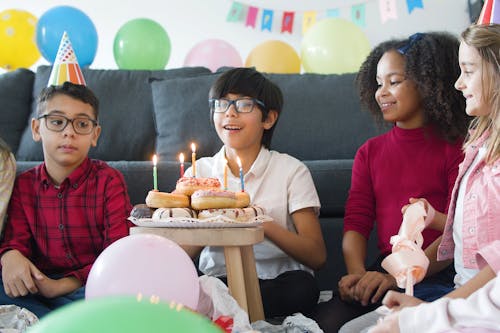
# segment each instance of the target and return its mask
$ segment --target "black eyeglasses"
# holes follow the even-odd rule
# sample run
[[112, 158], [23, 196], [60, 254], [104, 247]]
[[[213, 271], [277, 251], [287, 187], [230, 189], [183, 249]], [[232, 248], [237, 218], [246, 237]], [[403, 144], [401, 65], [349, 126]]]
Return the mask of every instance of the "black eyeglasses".
[[70, 122], [74, 130], [78, 134], [85, 135], [91, 133], [94, 127], [98, 125], [97, 121], [87, 117], [76, 117], [72, 119], [66, 117], [61, 115], [56, 115], [46, 114], [38, 117], [37, 119], [41, 119], [44, 118], [46, 126], [49, 130], [56, 132], [62, 132]]
[[224, 113], [228, 110], [231, 105], [234, 105], [236, 112], [241, 113], [248, 113], [252, 112], [256, 104], [265, 109], [265, 104], [261, 101], [257, 99], [253, 98], [243, 98], [231, 100], [229, 99], [219, 98], [221, 99], [209, 99], [209, 104], [210, 110], [216, 113]]

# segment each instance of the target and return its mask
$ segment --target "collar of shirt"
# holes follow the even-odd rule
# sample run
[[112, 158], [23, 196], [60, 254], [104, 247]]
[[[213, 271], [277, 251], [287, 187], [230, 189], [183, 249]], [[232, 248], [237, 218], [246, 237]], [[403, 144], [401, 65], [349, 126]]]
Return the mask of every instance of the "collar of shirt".
[[[243, 176], [251, 175], [249, 174], [256, 175], [264, 174], [263, 173], [269, 162], [271, 158], [271, 153], [266, 147], [262, 146], [258, 155], [254, 162], [252, 164], [248, 172]], [[216, 163], [215, 163], [217, 170], [223, 170], [224, 165], [225, 151], [224, 145], [216, 156]]]
[[[84, 178], [88, 173], [91, 167], [91, 162], [88, 157], [61, 183], [60, 187], [64, 188], [66, 183], [70, 186], [76, 188], [80, 184], [81, 184]], [[39, 166], [39, 170], [42, 184], [46, 186], [53, 184], [53, 183], [46, 169], [45, 161]]]

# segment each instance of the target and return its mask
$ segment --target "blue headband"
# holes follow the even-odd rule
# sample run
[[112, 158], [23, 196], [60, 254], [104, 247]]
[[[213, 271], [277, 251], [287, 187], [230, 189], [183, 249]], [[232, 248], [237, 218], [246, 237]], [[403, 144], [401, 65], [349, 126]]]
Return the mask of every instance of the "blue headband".
[[400, 54], [405, 55], [412, 46], [413, 45], [421, 39], [422, 39], [425, 34], [423, 33], [415, 33], [409, 37], [409, 41], [403, 46], [397, 49], [397, 50]]

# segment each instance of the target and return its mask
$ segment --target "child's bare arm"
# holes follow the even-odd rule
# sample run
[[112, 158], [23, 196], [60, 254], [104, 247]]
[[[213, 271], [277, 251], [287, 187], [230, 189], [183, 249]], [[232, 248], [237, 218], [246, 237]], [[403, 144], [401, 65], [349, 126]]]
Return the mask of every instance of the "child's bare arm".
[[2, 265], [2, 279], [6, 295], [10, 297], [18, 297], [27, 295], [29, 293], [33, 294], [38, 292], [34, 279], [39, 279], [43, 277], [43, 275], [30, 260], [17, 250], [9, 250], [3, 254], [0, 260]]
[[265, 236], [273, 242], [286, 253], [299, 262], [315, 270], [319, 269], [326, 263], [326, 250], [319, 222], [316, 214], [312, 208], [305, 208], [297, 211], [291, 215], [295, 225], [297, 233], [288, 230], [273, 222], [266, 222], [263, 224]]

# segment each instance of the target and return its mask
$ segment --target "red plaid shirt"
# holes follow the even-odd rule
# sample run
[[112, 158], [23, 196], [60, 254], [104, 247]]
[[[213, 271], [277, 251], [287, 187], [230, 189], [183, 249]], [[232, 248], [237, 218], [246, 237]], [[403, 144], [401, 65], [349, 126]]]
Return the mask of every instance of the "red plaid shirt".
[[44, 163], [19, 175], [16, 180], [8, 210], [8, 220], [5, 226], [4, 237], [0, 246], [0, 255], [11, 249], [16, 249], [29, 259], [44, 273], [49, 275], [58, 274], [77, 277], [84, 285], [92, 265], [100, 253], [113, 242], [129, 234], [130, 222], [126, 221], [132, 208], [122, 174], [104, 162], [87, 158], [58, 188], [51, 182]]

